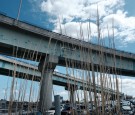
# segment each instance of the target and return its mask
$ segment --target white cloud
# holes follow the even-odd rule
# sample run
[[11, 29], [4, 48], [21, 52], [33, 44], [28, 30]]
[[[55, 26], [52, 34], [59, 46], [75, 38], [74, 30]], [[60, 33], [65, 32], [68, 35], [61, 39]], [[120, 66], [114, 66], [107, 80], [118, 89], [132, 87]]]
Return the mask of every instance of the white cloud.
[[[87, 39], [88, 38], [88, 34], [90, 30], [88, 29], [89, 27], [89, 22], [85, 22], [81, 24], [80, 22], [69, 22], [65, 24], [61, 24], [61, 27], [63, 31], [62, 32], [63, 34], [67, 34], [69, 36], [80, 39], [83, 39], [84, 36], [84, 39]], [[97, 27], [96, 24], [92, 23], [90, 23], [91, 29], [92, 27], [91, 32], [91, 36], [96, 36], [97, 31]], [[61, 31], [60, 30], [59, 24], [56, 24], [55, 29], [54, 31], [57, 32]], [[81, 33], [80, 35], [80, 30], [82, 30], [83, 35]], [[80, 29], [81, 26], [82, 29]]]
[[103, 16], [108, 14], [112, 12], [115, 7], [119, 7], [123, 6], [123, 0], [72, 0], [72, 2], [68, 0], [46, 0], [48, 1], [43, 1], [41, 4], [41, 9], [43, 12], [47, 12], [52, 15], [58, 16], [60, 15], [64, 17], [65, 18], [69, 18], [69, 17], [73, 19], [76, 17], [79, 18], [85, 19], [89, 18], [90, 14], [93, 16], [96, 16], [97, 14], [97, 5], [98, 7], [100, 16]]
[[58, 93], [60, 94], [58, 95], [63, 96], [68, 95], [68, 92], [67, 91], [63, 91]]
[[[114, 35], [113, 34], [112, 27], [112, 19], [114, 22], [114, 32], [115, 38], [119, 39], [123, 44], [124, 45], [128, 42], [134, 42], [135, 40], [135, 17], [129, 17], [127, 16], [128, 12], [124, 11], [124, 7], [123, 7], [125, 4], [124, 0], [72, 0], [72, 2], [68, 0], [45, 0], [47, 1], [42, 1], [40, 5], [41, 11], [44, 12], [48, 13], [50, 15], [50, 19], [49, 20], [53, 23], [55, 28], [54, 29], [55, 32], [60, 32], [60, 25], [63, 31], [63, 34], [65, 34], [65, 29], [66, 31], [66, 35], [71, 36], [76, 38], [80, 38], [80, 22], [83, 22], [82, 27], [85, 40], [88, 39], [88, 28], [87, 30], [88, 24], [88, 19], [91, 19], [91, 33], [92, 31], [91, 37], [93, 37], [97, 36], [97, 28], [96, 24], [97, 16], [97, 8], [98, 8], [100, 20], [100, 26], [102, 34], [102, 38], [107, 37], [108, 35], [108, 30], [109, 29], [110, 36]], [[51, 16], [55, 17], [56, 18], [51, 18]], [[109, 28], [107, 30], [107, 25], [108, 27]]]
[[[119, 91], [125, 94], [130, 95], [135, 97], [135, 90], [132, 89], [135, 89], [135, 84], [134, 86], [135, 82], [135, 78], [130, 77], [126, 76], [127, 77], [123, 76], [117, 76], [118, 79]], [[114, 86], [116, 91], [116, 76], [114, 75], [115, 76], [107, 74], [106, 78], [107, 76], [107, 80], [108, 84], [106, 83], [105, 87], [114, 89]], [[99, 75], [95, 77], [96, 81], [96, 84], [100, 85], [100, 75]], [[104, 80], [105, 82], [105, 78], [104, 76]], [[110, 83], [110, 79], [111, 77], [111, 81]], [[112, 82], [112, 86], [111, 88], [111, 84]]]
[[[107, 23], [106, 24], [110, 26], [108, 27], [114, 26], [115, 31], [116, 29], [114, 36], [115, 34], [115, 36], [118, 40], [118, 37], [121, 41], [121, 42], [125, 43], [123, 42], [131, 42], [135, 41], [135, 20], [134, 22], [135, 18], [135, 17], [127, 17], [127, 12], [124, 12], [120, 10], [119, 10], [115, 13], [117, 14], [111, 14], [103, 18], [103, 24]], [[114, 21], [114, 25], [112, 24]]]
[[135, 89], [135, 84], [134, 86], [135, 82], [135, 79], [131, 78], [133, 79], [127, 78], [123, 79], [122, 80], [122, 92], [124, 92], [126, 94], [131, 95], [135, 97], [135, 90], [132, 89]]

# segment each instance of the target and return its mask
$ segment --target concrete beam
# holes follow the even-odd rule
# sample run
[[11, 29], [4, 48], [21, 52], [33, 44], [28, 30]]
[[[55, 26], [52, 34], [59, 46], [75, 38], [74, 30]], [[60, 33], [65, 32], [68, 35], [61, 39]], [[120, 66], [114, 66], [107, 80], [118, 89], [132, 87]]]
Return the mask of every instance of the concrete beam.
[[[122, 75], [133, 76], [135, 76], [135, 54], [125, 52], [116, 50], [109, 48], [97, 45], [96, 45], [75, 39], [52, 32], [35, 26], [30, 24], [19, 21], [16, 21], [16, 20], [6, 16], [0, 15], [0, 53], [10, 55], [14, 54], [13, 53], [13, 48], [16, 53], [18, 54], [13, 56], [23, 57], [21, 56], [24, 55], [24, 57], [28, 59], [35, 60], [35, 58], [40, 59], [38, 58], [42, 55], [43, 58], [47, 55], [51, 54], [56, 55], [59, 59], [58, 65], [65, 66], [66, 66], [65, 60], [67, 60], [71, 68], [72, 66], [71, 62], [75, 63], [74, 69], [75, 68], [82, 69], [91, 70], [91, 61], [93, 65], [94, 63], [94, 70], [100, 70], [101, 57], [100, 52], [102, 48], [102, 58], [103, 58], [102, 62], [102, 66], [103, 66], [110, 69], [110, 73], [114, 73]], [[87, 69], [85, 65], [89, 66]], [[116, 71], [114, 71], [115, 69], [116, 67]], [[32, 56], [33, 58], [30, 57]], [[102, 71], [105, 72], [107, 71]]]

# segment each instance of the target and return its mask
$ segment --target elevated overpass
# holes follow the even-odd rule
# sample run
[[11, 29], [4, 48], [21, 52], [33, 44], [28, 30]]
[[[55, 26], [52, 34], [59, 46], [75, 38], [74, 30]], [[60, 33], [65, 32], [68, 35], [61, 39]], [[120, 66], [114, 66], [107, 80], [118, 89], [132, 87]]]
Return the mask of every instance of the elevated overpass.
[[[110, 73], [113, 73], [113, 70], [117, 70], [114, 72], [121, 75], [131, 76], [135, 76], [135, 54], [130, 53], [97, 45], [76, 39], [47, 30], [28, 23], [27, 22], [17, 21], [17, 20], [2, 14], [0, 16], [0, 53], [2, 54], [9, 55], [13, 56], [13, 52], [17, 52], [17, 56], [15, 53], [14, 57], [15, 56], [22, 58], [22, 56], [25, 58], [35, 60], [35, 58], [40, 59], [38, 58], [42, 55], [43, 59], [46, 55], [55, 55], [55, 57], [59, 59], [58, 60], [57, 65], [66, 66], [65, 59], [71, 63], [71, 62], [75, 62], [76, 63], [74, 67], [74, 68], [87, 69], [84, 65], [82, 68], [82, 65], [89, 64], [93, 63], [95, 71], [100, 70], [101, 56], [99, 53], [102, 51], [102, 58], [103, 56], [102, 65], [103, 65], [110, 69]], [[73, 64], [69, 64], [70, 67]], [[41, 60], [37, 60], [35, 61], [39, 61]], [[89, 69], [91, 70], [91, 66]], [[50, 45], [49, 43], [50, 40]], [[30, 57], [32, 56], [33, 58]]]
[[[12, 77], [15, 70], [16, 74], [16, 77], [19, 78], [24, 79], [31, 80], [39, 82], [41, 79], [41, 72], [38, 71], [38, 67], [30, 64], [24, 63], [26, 62], [21, 62], [14, 59], [12, 59], [2, 56], [0, 56], [0, 74], [3, 75], [9, 76]], [[56, 85], [62, 86], [64, 87], [68, 87], [68, 85], [72, 85], [71, 86], [75, 85], [78, 89], [79, 90], [86, 90], [91, 91], [89, 90], [93, 91], [93, 84], [85, 80], [73, 77], [69, 75], [64, 74], [57, 72], [54, 71], [53, 74], [52, 78], [53, 80], [53, 84]], [[116, 92], [112, 89], [108, 88], [104, 88], [104, 92], [112, 95], [116, 95]], [[100, 85], [96, 85], [96, 91], [99, 93], [101, 93], [101, 89]], [[120, 94], [121, 96], [121, 93]]]
[[[33, 60], [39, 62], [39, 68], [42, 72], [41, 76], [43, 77], [40, 94], [40, 105], [47, 105], [45, 106], [41, 106], [41, 111], [42, 111], [44, 107], [50, 107], [51, 107], [52, 83], [52, 77], [51, 77], [56, 66], [56, 65], [65, 66], [68, 64], [68, 67], [95, 71], [106, 73], [109, 68], [109, 73], [119, 75], [131, 76], [135, 76], [135, 54], [130, 53], [121, 51], [114, 49], [105, 47], [98, 45], [93, 44], [77, 39], [76, 39], [56, 33], [44, 29], [28, 23], [27, 22], [19, 21], [5, 15], [1, 14], [0, 17], [0, 53], [3, 54], [28, 59]], [[47, 71], [47, 68], [44, 69], [44, 64], [46, 64], [51, 71]], [[48, 89], [46, 88], [46, 84], [50, 84], [49, 85]], [[47, 90], [47, 92], [48, 92], [45, 98], [44, 96]], [[94, 92], [96, 92], [96, 89], [94, 89]], [[103, 92], [102, 89], [101, 92]], [[95, 101], [96, 103], [96, 98]]]

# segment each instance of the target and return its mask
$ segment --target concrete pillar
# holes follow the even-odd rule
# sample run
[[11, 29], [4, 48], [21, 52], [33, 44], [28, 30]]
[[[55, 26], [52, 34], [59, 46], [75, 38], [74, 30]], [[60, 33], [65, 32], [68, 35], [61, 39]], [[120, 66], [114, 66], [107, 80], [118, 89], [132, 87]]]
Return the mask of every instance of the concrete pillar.
[[40, 108], [41, 112], [42, 112], [46, 111], [50, 109], [52, 105], [52, 88], [53, 90], [52, 77], [53, 71], [52, 70], [50, 71], [45, 71], [44, 75], [42, 76], [43, 78], [41, 82], [40, 97]]
[[40, 110], [42, 114], [46, 114], [46, 111], [50, 109], [52, 105], [52, 88], [53, 90], [52, 78], [53, 72], [55, 68], [57, 63], [58, 63], [58, 57], [50, 55], [44, 59], [41, 60], [39, 64], [39, 71], [41, 71], [41, 78], [42, 76], [41, 81], [40, 93], [39, 106], [39, 112]]
[[54, 95], [55, 107], [55, 115], [61, 115], [61, 111], [60, 108], [61, 110], [60, 105], [60, 95], [56, 95], [55, 97]]

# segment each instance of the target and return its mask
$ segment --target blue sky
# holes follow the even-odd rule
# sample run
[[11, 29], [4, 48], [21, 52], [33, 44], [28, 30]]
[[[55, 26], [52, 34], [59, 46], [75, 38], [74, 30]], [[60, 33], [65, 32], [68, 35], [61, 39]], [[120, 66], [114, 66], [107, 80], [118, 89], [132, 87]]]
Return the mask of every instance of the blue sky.
[[[97, 4], [99, 5], [98, 6], [100, 17], [103, 38], [106, 39], [107, 33], [107, 24], [110, 30], [112, 30], [111, 25], [112, 27], [112, 18], [114, 21], [114, 26], [115, 40], [116, 48], [121, 50], [130, 52], [135, 53], [135, 10], [134, 8], [135, 0], [72, 0], [72, 2], [68, 0], [23, 0], [19, 20], [28, 22], [36, 25], [56, 32], [60, 32], [60, 28], [59, 25], [61, 24], [62, 30], [65, 26], [66, 30], [66, 34], [64, 30], [63, 29], [62, 33], [73, 37], [77, 37], [77, 34], [76, 34], [79, 30], [79, 22], [83, 22], [82, 27], [84, 31], [84, 37], [87, 42], [87, 35], [86, 31], [88, 22], [87, 21], [90, 16], [92, 21], [91, 23], [92, 31], [91, 39], [94, 41], [92, 42], [96, 41], [93, 38], [97, 37], [96, 24], [93, 22], [96, 22], [96, 14]], [[17, 16], [19, 5], [20, 0], [1, 0], [0, 3], [0, 12], [2, 12], [8, 14], [6, 15], [11, 17], [16, 18]], [[131, 89], [135, 88], [133, 85], [135, 83], [135, 79], [131, 77], [126, 77], [122, 76], [123, 80], [123, 89], [124, 93], [130, 94], [135, 96], [135, 91], [131, 90]], [[65, 98], [66, 100], [67, 96], [67, 92], [65, 92], [64, 88], [63, 88], [56, 86], [54, 87], [55, 93], [58, 93], [63, 92], [61, 93]], [[6, 85], [6, 83], [2, 82], [0, 84], [0, 90], [3, 90]], [[58, 71], [62, 72], [65, 70], [64, 69], [60, 67], [56, 67]], [[1, 81], [7, 81], [8, 78], [4, 78], [0, 77]], [[110, 31], [110, 36], [112, 35], [112, 31]], [[4, 95], [0, 94], [0, 98]]]

